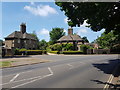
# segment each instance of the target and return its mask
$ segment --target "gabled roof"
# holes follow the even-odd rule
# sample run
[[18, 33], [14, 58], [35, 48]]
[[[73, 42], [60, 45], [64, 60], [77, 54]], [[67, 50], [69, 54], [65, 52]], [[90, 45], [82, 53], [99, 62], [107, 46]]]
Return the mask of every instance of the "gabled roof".
[[12, 33], [5, 38], [5, 39], [10, 38], [14, 38], [27, 39], [31, 39], [36, 40], [36, 38], [30, 34], [26, 33], [23, 34], [23, 33], [19, 31], [16, 31]]
[[69, 35], [61, 37], [58, 41], [83, 41], [79, 35]]

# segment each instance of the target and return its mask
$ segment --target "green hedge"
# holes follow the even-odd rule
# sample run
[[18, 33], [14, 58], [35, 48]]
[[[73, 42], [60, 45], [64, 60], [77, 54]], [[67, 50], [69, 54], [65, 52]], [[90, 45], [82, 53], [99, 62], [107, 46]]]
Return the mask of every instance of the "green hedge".
[[15, 50], [15, 55], [23, 55], [21, 54], [26, 55], [37, 55], [46, 54], [48, 52], [45, 50], [30, 50], [22, 49], [18, 49], [20, 50]]
[[62, 54], [83, 54], [83, 52], [81, 51], [62, 51]]
[[58, 51], [51, 51], [48, 53], [60, 54], [60, 52]]

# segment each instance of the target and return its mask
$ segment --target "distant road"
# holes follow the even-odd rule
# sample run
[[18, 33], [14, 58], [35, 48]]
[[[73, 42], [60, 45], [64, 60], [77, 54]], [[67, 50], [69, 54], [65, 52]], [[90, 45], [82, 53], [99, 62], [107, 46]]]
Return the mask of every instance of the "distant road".
[[22, 66], [10, 68], [4, 68], [2, 71], [2, 76], [3, 74], [2, 80], [3, 80], [2, 84], [1, 84], [3, 88], [105, 88], [106, 86], [106, 82], [110, 80], [109, 79], [113, 80], [112, 79], [111, 75], [115, 67], [119, 61], [116, 59], [118, 59], [118, 55], [77, 55], [70, 56], [70, 55], [42, 55], [38, 56], [32, 56], [32, 57], [50, 60], [52, 60], [52, 62], [43, 63], [31, 65]]

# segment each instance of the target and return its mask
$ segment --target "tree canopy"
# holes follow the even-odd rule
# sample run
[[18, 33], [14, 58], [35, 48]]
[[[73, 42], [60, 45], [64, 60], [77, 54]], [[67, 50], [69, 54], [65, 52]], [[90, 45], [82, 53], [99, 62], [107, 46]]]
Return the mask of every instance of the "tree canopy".
[[89, 27], [94, 31], [100, 31], [101, 29], [105, 29], [106, 33], [110, 32], [110, 31], [114, 30], [115, 35], [116, 34], [119, 34], [120, 36], [119, 28], [120, 30], [120, 2], [56, 2], [56, 6], [57, 4], [63, 12], [64, 11], [66, 16], [68, 17], [68, 25], [73, 27], [74, 26], [78, 26], [82, 25], [85, 20], [87, 20], [87, 23], [89, 24], [88, 28]]
[[100, 48], [105, 49], [111, 49], [117, 45], [120, 44], [120, 42], [118, 38], [118, 35], [114, 35], [114, 33], [112, 32], [107, 33], [109, 34], [102, 33], [101, 36], [96, 39], [95, 42], [99, 44], [100, 46]]
[[47, 46], [48, 46], [47, 42], [43, 39], [44, 40], [39, 41], [39, 49], [42, 50], [46, 50]]
[[85, 41], [84, 42], [90, 43], [89, 42], [88, 40], [87, 37], [84, 36], [84, 37], [81, 38]]
[[51, 44], [57, 43], [56, 42], [57, 40], [61, 38], [61, 37], [65, 35], [64, 29], [62, 28], [53, 28], [51, 32], [50, 30], [49, 36], [50, 34], [50, 40]]

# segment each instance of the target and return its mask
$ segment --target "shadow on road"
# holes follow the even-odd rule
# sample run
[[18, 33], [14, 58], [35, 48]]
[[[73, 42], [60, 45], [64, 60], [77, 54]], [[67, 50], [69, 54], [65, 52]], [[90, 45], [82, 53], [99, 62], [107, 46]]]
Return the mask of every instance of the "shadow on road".
[[[108, 60], [108, 62], [106, 63], [93, 63], [92, 65], [100, 71], [104, 72], [106, 74], [111, 74], [115, 77], [118, 77], [120, 74], [120, 59], [116, 59], [112, 60]], [[114, 84], [106, 82], [105, 82], [98, 80], [90, 80], [97, 83], [98, 84], [108, 84], [110, 87], [115, 88], [120, 88], [120, 84]]]
[[104, 84], [104, 85], [108, 84], [110, 87], [115, 89], [120, 88], [120, 84], [114, 84], [106, 82], [105, 82], [98, 80], [90, 80], [97, 83], [98, 84]]
[[[115, 77], [118, 77], [120, 74], [119, 72], [114, 73], [113, 71], [114, 71], [116, 66], [119, 64], [120, 64], [120, 59], [116, 59], [112, 60], [108, 60], [108, 62], [106, 63], [98, 63], [100, 64], [96, 63], [91, 64], [98, 69], [100, 71], [102, 71], [106, 74], [111, 74]], [[119, 71], [120, 71], [120, 70], [119, 69]]]

